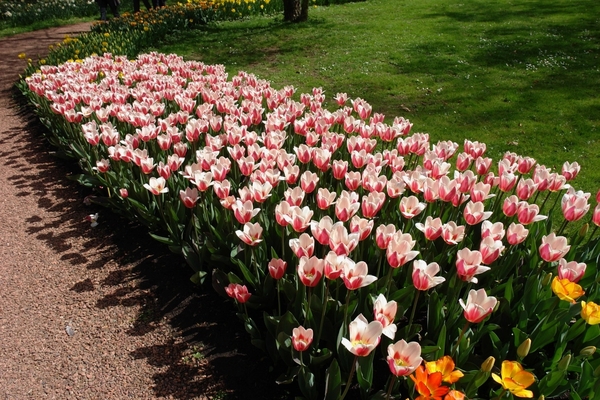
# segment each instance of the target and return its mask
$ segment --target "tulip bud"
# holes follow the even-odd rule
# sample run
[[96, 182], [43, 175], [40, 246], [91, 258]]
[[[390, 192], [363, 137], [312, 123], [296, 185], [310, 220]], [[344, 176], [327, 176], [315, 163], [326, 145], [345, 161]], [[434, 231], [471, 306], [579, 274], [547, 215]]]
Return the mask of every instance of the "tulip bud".
[[495, 359], [493, 356], [489, 356], [481, 365], [481, 371], [488, 373], [491, 372], [492, 369], [495, 363]]
[[571, 354], [567, 354], [559, 361], [558, 365], [558, 369], [561, 371], [565, 371], [568, 367], [570, 363], [572, 357]]
[[545, 400], [545, 396], [544, 395], [540, 395], [538, 398], [538, 400]]
[[544, 278], [542, 282], [542, 286], [547, 286], [550, 282], [552, 279], [552, 273], [548, 273]]
[[531, 340], [532, 339], [528, 338], [527, 339], [523, 341], [520, 345], [517, 350], [517, 354], [519, 358], [523, 359], [527, 356], [530, 350], [531, 344]]
[[582, 238], [586, 236], [589, 230], [589, 223], [585, 223], [581, 228], [579, 231], [579, 236]]
[[596, 351], [597, 348], [594, 346], [586, 346], [588, 347], [584, 347], [580, 352], [580, 356], [581, 355], [585, 357], [589, 357], [593, 355]]

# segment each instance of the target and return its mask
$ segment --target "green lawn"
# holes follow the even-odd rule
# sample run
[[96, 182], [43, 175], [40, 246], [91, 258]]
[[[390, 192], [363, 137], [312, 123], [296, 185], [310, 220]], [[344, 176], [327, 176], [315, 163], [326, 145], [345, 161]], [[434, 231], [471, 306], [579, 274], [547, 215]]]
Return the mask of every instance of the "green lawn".
[[508, 0], [463, 2], [455, 0], [371, 0], [364, 2], [310, 9], [309, 22], [298, 25], [284, 24], [280, 18], [256, 18], [243, 21], [218, 23], [204, 30], [174, 34], [157, 50], [172, 52], [209, 63], [225, 64], [232, 75], [238, 70], [246, 70], [271, 81], [276, 88], [291, 84], [303, 92], [322, 86], [330, 97], [341, 91], [368, 100], [375, 110], [389, 117], [401, 115], [414, 123], [414, 131], [428, 132], [434, 141], [450, 139], [461, 143], [465, 138], [487, 142], [490, 156], [496, 159], [506, 151], [533, 156], [545, 165], [559, 168], [564, 161], [579, 161], [583, 171], [575, 186], [595, 192], [600, 185], [600, 58], [600, 3], [596, 0]]

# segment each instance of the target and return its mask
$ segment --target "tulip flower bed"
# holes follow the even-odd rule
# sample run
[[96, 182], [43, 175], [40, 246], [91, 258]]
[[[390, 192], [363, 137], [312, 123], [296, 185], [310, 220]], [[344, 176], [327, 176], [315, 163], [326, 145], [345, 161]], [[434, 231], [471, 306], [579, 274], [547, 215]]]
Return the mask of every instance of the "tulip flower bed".
[[[553, 171], [529, 157], [508, 153], [500, 160], [487, 159], [485, 143], [429, 142], [428, 134], [412, 133], [412, 124], [399, 116], [388, 122], [364, 100], [336, 94], [337, 110], [323, 109], [325, 96], [320, 89], [297, 96], [293, 87], [273, 88], [269, 83], [243, 71], [229, 79], [222, 66], [183, 61], [179, 56], [151, 53], [132, 60], [107, 54], [45, 67], [27, 77], [25, 91], [63, 154], [79, 161], [83, 173], [73, 178], [97, 191], [94, 201], [146, 225], [154, 238], [181, 254], [194, 270], [193, 281], [211, 281], [215, 290], [232, 299], [251, 342], [268, 353], [281, 372], [280, 383], [296, 382], [306, 398], [341, 399], [351, 391], [365, 398], [467, 398], [552, 397], [591, 398], [600, 394], [600, 361], [595, 348], [600, 345], [599, 262], [600, 191], [594, 198], [571, 187], [579, 169], [577, 163], [565, 163], [560, 171]], [[547, 219], [555, 207], [562, 208], [563, 221]]]

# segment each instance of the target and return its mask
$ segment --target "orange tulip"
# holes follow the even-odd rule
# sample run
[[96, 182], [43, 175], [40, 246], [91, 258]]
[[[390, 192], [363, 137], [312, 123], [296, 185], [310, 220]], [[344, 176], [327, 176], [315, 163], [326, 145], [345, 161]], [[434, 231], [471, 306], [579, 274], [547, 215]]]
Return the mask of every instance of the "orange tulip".
[[524, 370], [520, 363], [513, 361], [503, 361], [501, 369], [501, 377], [494, 373], [492, 373], [492, 377], [497, 383], [501, 384], [504, 389], [510, 391], [515, 397], [532, 398], [533, 396], [533, 392], [525, 389], [535, 383], [535, 376], [531, 373]]
[[414, 374], [409, 377], [415, 382], [415, 388], [420, 395], [414, 400], [431, 400], [429, 399], [441, 400], [443, 396], [447, 394], [450, 388], [446, 386], [442, 386], [442, 373], [440, 372], [428, 373], [424, 366], [421, 365], [416, 369]]
[[553, 292], [562, 300], [568, 301], [573, 304], [575, 304], [577, 299], [585, 293], [580, 285], [576, 283], [572, 282], [567, 279], [560, 279], [559, 277], [555, 277], [552, 282], [551, 287]]
[[455, 364], [451, 357], [446, 355], [436, 361], [426, 362], [426, 368], [428, 373], [432, 374], [439, 371], [442, 375], [442, 380], [447, 383], [452, 384], [458, 381], [458, 380], [465, 375], [459, 370], [454, 370]]

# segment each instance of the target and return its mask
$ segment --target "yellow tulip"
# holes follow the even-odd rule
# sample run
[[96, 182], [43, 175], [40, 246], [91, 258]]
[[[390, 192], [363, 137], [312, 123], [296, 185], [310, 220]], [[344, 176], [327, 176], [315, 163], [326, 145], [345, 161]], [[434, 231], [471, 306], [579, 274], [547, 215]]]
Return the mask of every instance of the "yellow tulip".
[[582, 308], [581, 313], [581, 317], [590, 325], [595, 325], [600, 323], [600, 306], [594, 302], [590, 302], [586, 303], [585, 301], [581, 301], [581, 306]]
[[559, 277], [555, 277], [552, 282], [551, 287], [553, 292], [562, 300], [568, 301], [573, 304], [576, 304], [576, 299], [585, 294], [581, 286], [576, 283], [572, 282], [567, 279], [560, 279]]
[[529, 398], [533, 398], [533, 392], [525, 389], [535, 383], [535, 376], [531, 373], [524, 370], [520, 363], [513, 361], [503, 361], [501, 369], [501, 377], [494, 373], [492, 373], [492, 377], [497, 383], [501, 384], [504, 389], [510, 391], [515, 397]]

